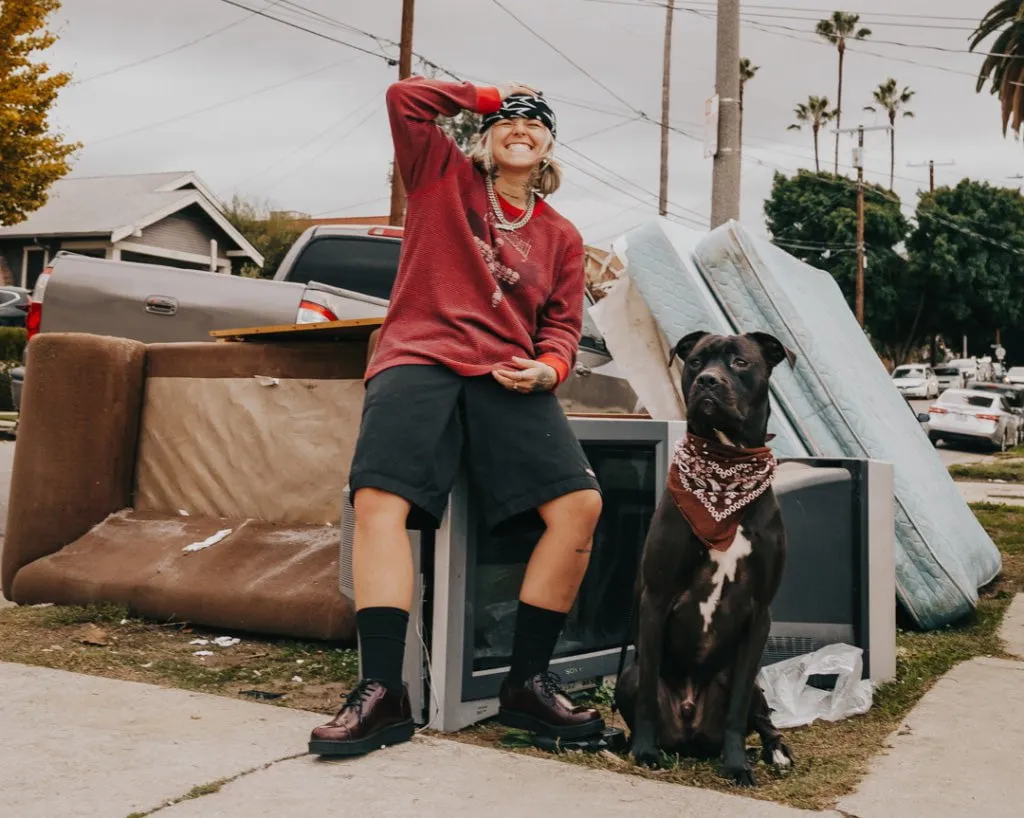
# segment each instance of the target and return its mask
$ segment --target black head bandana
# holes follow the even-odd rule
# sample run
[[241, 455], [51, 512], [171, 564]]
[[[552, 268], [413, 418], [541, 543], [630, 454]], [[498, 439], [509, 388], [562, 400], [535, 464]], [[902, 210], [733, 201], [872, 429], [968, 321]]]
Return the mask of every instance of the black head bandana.
[[535, 119], [540, 121], [551, 131], [553, 138], [557, 136], [556, 129], [556, 119], [553, 111], [544, 99], [540, 97], [524, 95], [511, 95], [503, 101], [502, 107], [497, 111], [483, 117], [480, 129], [481, 135], [497, 122], [506, 119]]

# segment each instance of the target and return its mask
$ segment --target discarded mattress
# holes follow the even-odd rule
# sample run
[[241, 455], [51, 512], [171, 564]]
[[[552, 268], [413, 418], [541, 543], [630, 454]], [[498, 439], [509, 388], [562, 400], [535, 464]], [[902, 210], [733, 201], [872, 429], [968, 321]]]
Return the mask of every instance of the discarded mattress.
[[772, 447], [779, 456], [846, 457], [886, 460], [894, 465], [896, 504], [896, 587], [899, 600], [921, 628], [934, 629], [971, 612], [978, 599], [977, 589], [992, 580], [1001, 568], [1000, 554], [965, 502], [857, 323], [836, 283], [829, 275], [799, 261], [733, 221], [706, 235], [659, 219], [627, 233], [617, 248], [627, 261], [627, 272], [671, 344], [690, 331], [704, 329], [728, 334], [767, 330], [798, 354], [796, 368], [778, 367], [772, 379]]

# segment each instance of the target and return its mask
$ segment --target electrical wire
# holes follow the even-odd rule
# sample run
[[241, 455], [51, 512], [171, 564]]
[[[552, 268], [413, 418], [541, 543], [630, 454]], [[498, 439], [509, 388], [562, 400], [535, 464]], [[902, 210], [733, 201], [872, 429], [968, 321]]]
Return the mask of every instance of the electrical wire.
[[262, 87], [238, 96], [230, 98], [162, 120], [97, 139], [87, 141], [88, 146], [93, 146], [150, 130], [180, 121], [212, 110], [221, 109], [253, 97], [288, 85], [301, 80], [347, 64], [360, 57], [358, 56], [344, 60], [307, 72], [293, 76], [286, 80]]
[[[101, 78], [109, 76], [140, 66], [199, 44], [244, 23], [257, 16], [254, 12], [186, 42], [166, 50], [138, 60], [133, 61], [70, 83], [70, 87], [77, 87]], [[263, 9], [268, 10], [284, 1], [282, 0], [274, 0]]]

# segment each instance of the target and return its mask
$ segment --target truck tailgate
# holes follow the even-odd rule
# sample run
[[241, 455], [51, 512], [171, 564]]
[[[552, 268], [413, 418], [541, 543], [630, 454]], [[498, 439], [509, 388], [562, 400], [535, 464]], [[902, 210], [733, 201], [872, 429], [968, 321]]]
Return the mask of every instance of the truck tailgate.
[[161, 342], [210, 341], [210, 330], [294, 323], [304, 289], [303, 284], [247, 278], [216, 273], [68, 255], [56, 258], [46, 287], [41, 332], [79, 332], [132, 338], [146, 343]]

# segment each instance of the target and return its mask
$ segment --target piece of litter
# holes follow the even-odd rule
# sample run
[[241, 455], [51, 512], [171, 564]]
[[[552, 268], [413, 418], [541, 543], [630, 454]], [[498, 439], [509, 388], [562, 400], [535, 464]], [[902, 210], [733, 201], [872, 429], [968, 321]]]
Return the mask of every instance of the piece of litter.
[[183, 552], [187, 553], [202, 550], [218, 543], [232, 533], [232, 529], [222, 529], [205, 540], [191, 544], [183, 548]]
[[279, 378], [260, 375], [255, 375], [254, 378], [261, 386], [269, 387], [278, 386], [280, 382]]
[[243, 695], [258, 699], [267, 700], [273, 700], [281, 698], [284, 694], [280, 693], [257, 690], [257, 689], [239, 691], [240, 695]]
[[296, 675], [292, 677], [291, 681], [293, 682], [300, 683], [303, 681], [302, 677]]
[[120, 622], [120, 626], [121, 624], [122, 626], [128, 624], [129, 620], [127, 618], [123, 618]]
[[80, 641], [86, 645], [101, 646], [107, 646], [109, 641], [107, 633], [103, 630], [95, 625], [90, 624], [84, 630]]
[[153, 663], [152, 661], [141, 665], [140, 667], [145, 668], [147, 668], [152, 667]]
[[197, 638], [189, 642], [190, 645], [195, 645], [204, 646], [209, 644], [209, 640], [205, 639]]
[[184, 516], [186, 517], [190, 516], [189, 512], [187, 510], [183, 509], [179, 509], [178, 512], [180, 516]]
[[220, 636], [212, 640], [214, 644], [224, 648], [231, 647], [240, 643], [241, 639], [224, 636]]
[[296, 662], [296, 664], [304, 664], [304, 660], [302, 659], [297, 659]]
[[214, 652], [207, 650], [202, 650], [200, 651], [196, 651], [193, 655], [201, 657], [212, 656]]

